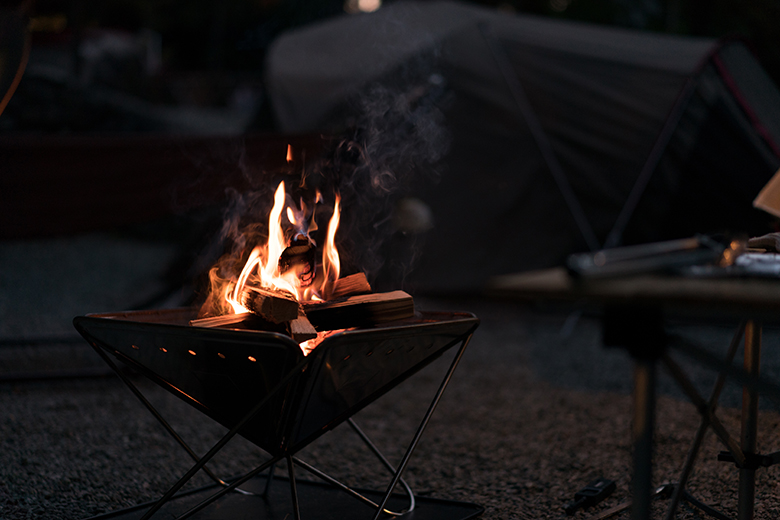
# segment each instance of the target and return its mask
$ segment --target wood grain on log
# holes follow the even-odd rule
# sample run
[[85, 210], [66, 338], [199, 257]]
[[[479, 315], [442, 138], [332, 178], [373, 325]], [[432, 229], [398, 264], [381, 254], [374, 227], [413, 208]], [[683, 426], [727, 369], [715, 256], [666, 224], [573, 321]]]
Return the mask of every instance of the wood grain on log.
[[210, 328], [217, 327], [221, 327], [233, 325], [240, 323], [253, 316], [250, 312], [245, 312], [243, 313], [222, 315], [196, 319], [192, 320], [189, 322], [191, 326], [205, 327]]
[[273, 323], [283, 323], [291, 321], [298, 317], [299, 302], [288, 292], [252, 286], [246, 286], [243, 291], [241, 297], [243, 305], [252, 312]]
[[386, 293], [376, 293], [353, 296], [338, 300], [331, 300], [324, 302], [304, 303], [303, 307], [310, 322], [320, 331], [332, 329], [374, 325], [408, 318], [414, 316], [414, 305], [412, 297], [404, 291], [395, 291]]
[[297, 318], [289, 322], [289, 332], [294, 341], [298, 342], [298, 343], [312, 339], [317, 337], [317, 331], [308, 319], [303, 310], [301, 309]]
[[330, 299], [336, 299], [359, 294], [370, 293], [372, 290], [365, 274], [361, 272], [338, 279], [334, 284]]

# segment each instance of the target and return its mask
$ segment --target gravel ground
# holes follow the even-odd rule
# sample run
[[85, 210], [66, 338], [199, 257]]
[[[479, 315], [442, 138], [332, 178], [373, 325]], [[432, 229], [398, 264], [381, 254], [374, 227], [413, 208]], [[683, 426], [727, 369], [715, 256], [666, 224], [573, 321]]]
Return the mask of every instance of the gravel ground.
[[[577, 490], [599, 475], [616, 480], [618, 490], [601, 505], [573, 517], [584, 519], [600, 509], [613, 506], [628, 498], [630, 478], [630, 409], [631, 363], [623, 351], [600, 348], [598, 321], [589, 315], [580, 318], [569, 335], [561, 334], [569, 313], [481, 301], [440, 301], [417, 298], [418, 308], [473, 311], [482, 321], [407, 470], [407, 478], [417, 495], [468, 501], [484, 505], [486, 519], [563, 519], [563, 508]], [[83, 519], [156, 498], [188, 468], [189, 459], [124, 386], [114, 377], [0, 382], [0, 519]], [[53, 251], [38, 243], [0, 244], [1, 276], [0, 375], [34, 370], [102, 365], [88, 346], [60, 339], [71, 334], [69, 319], [85, 312], [123, 309], [155, 292], [155, 281], [174, 252], [164, 246], [119, 241], [114, 237], [94, 236], [57, 243]], [[356, 420], [393, 461], [398, 461], [447, 365], [441, 360], [423, 371], [357, 415]], [[659, 483], [675, 480], [698, 423], [696, 412], [667, 378], [661, 377], [656, 442], [655, 480]], [[301, 457], [356, 485], [373, 487], [377, 479], [386, 477], [344, 425], [307, 448]], [[735, 517], [738, 474], [733, 465], [715, 461], [721, 444], [709, 433], [689, 487], [697, 497]], [[139, 378], [136, 382], [197, 452], [204, 453], [225, 430], [155, 385]], [[263, 460], [263, 452], [242, 439], [236, 439], [210, 467], [225, 477], [251, 469]], [[780, 518], [780, 481], [776, 468], [758, 470], [757, 519]], [[732, 333], [727, 326], [677, 324], [675, 331], [722, 353]], [[765, 398], [760, 416], [759, 445], [765, 453], [777, 449], [780, 416]], [[739, 388], [729, 385], [719, 415], [730, 432], [739, 434]], [[57, 259], [56, 269], [70, 273], [66, 280], [36, 299], [47, 311], [40, 314], [30, 303], [15, 301], [46, 283]], [[710, 371], [686, 364], [701, 392], [707, 396], [714, 377]], [[769, 376], [778, 373], [780, 353], [765, 347], [761, 367]], [[90, 295], [63, 301], [64, 295], [85, 284], [92, 287]], [[108, 244], [109, 258], [88, 258], [87, 252]], [[61, 341], [19, 345], [19, 341], [48, 335]], [[683, 507], [678, 518], [703, 518], [694, 508]], [[149, 256], [127, 262], [125, 253], [139, 250]], [[767, 331], [765, 345], [775, 343], [777, 331]], [[206, 478], [198, 475], [188, 487], [207, 484]], [[37, 262], [23, 261], [37, 251]], [[114, 280], [118, 271], [131, 280]], [[667, 502], [660, 499], [656, 517]]]

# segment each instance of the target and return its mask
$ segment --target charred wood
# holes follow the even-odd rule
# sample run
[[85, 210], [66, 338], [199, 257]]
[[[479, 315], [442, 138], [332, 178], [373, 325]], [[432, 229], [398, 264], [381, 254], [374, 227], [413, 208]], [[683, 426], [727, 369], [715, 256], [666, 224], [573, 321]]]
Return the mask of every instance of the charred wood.
[[301, 284], [301, 287], [308, 287], [313, 282], [315, 275], [315, 262], [316, 248], [310, 239], [304, 235], [298, 234], [292, 240], [290, 244], [282, 253], [279, 259], [279, 270], [281, 274], [293, 269]]

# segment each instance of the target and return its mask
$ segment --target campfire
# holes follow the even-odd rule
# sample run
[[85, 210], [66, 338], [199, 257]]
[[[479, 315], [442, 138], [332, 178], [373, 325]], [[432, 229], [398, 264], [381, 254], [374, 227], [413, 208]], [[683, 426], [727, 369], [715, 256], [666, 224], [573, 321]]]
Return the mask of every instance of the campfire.
[[[322, 246], [317, 244], [318, 218], [326, 207], [323, 195], [318, 191], [308, 200], [301, 196], [297, 203], [286, 190], [285, 182], [281, 181], [276, 188], [271, 209], [267, 218], [265, 241], [247, 246], [222, 258], [209, 272], [210, 292], [200, 310], [198, 318], [190, 321], [191, 326], [249, 329], [285, 333], [299, 343], [305, 356], [329, 335], [347, 329], [370, 326], [408, 318], [415, 314], [412, 296], [402, 291], [374, 293], [364, 272], [358, 272], [341, 278], [341, 261], [336, 242], [341, 216], [341, 197], [337, 192], [333, 197], [332, 209]], [[288, 146], [288, 163], [291, 159], [291, 150]], [[241, 262], [248, 250], [247, 260]]]
[[[147, 519], [162, 509], [171, 516], [186, 517], [210, 506], [239, 486], [254, 485], [252, 490], [241, 488], [243, 494], [258, 494], [257, 479], [264, 479], [266, 494], [274, 478], [274, 464], [286, 460], [294, 518], [301, 518], [295, 470], [300, 467], [333, 487], [315, 488], [317, 509], [322, 509], [323, 499], [349, 511], [345, 518], [364, 513], [368, 504], [378, 518], [384, 511], [396, 516], [413, 511], [418, 500], [401, 476], [479, 321], [472, 313], [415, 311], [411, 296], [402, 291], [374, 294], [364, 271], [342, 276], [343, 258], [336, 246], [343, 203], [338, 193], [324, 196], [317, 191], [294, 199], [303, 191], [280, 181], [274, 191], [272, 208], [261, 220], [262, 234], [256, 221], [239, 230], [236, 246], [210, 269], [210, 292], [201, 307], [121, 312], [76, 317], [73, 325], [196, 462], [142, 517]], [[356, 425], [351, 417], [457, 345], [457, 350], [400, 463], [393, 467]], [[296, 457], [296, 453], [346, 420], [391, 475], [389, 484], [370, 498]], [[113, 359], [123, 362], [229, 430], [203, 457], [198, 457], [118, 366]], [[205, 466], [236, 434], [265, 450], [271, 457], [245, 475], [226, 483]], [[176, 493], [201, 469], [218, 485], [204, 500], [184, 513]], [[408, 507], [400, 514], [387, 509], [402, 504], [392, 495], [399, 483], [407, 493]], [[269, 493], [252, 505], [279, 512], [277, 499]], [[349, 508], [329, 492], [345, 492], [362, 503]], [[482, 509], [474, 504], [457, 505], [472, 517]], [[319, 231], [317, 219], [328, 223]]]

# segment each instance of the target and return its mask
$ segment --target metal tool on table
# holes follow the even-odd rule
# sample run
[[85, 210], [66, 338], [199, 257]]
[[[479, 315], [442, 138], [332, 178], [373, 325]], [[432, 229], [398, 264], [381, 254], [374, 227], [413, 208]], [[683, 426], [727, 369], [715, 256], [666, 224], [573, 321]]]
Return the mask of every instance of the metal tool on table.
[[731, 244], [726, 244], [705, 235], [699, 235], [689, 238], [606, 249], [594, 252], [573, 254], [568, 257], [566, 264], [569, 271], [573, 276], [585, 278], [595, 278], [653, 272], [721, 262], [725, 252], [731, 248]]

